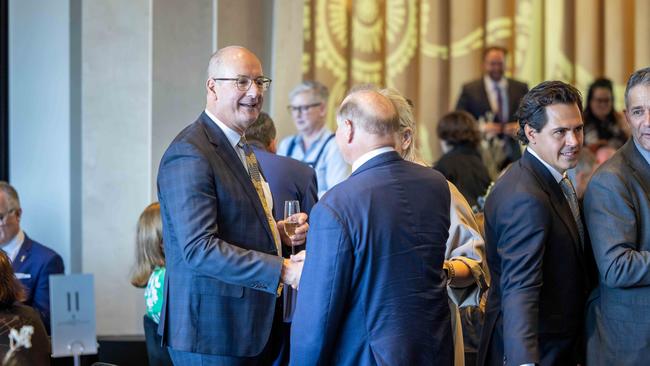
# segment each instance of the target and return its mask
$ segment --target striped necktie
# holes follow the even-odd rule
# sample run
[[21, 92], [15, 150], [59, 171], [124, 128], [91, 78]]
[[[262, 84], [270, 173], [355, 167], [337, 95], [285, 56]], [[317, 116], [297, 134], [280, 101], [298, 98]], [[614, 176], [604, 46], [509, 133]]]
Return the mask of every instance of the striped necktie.
[[270, 228], [272, 233], [274, 242], [278, 255], [282, 255], [281, 243], [279, 233], [264, 193], [263, 184], [258, 162], [251, 148], [247, 143], [245, 137], [242, 137], [238, 145], [245, 153], [246, 163], [251, 180], [254, 186], [263, 208]]
[[560, 182], [560, 185], [564, 194], [567, 199], [579, 232], [580, 239], [580, 243], [584, 248], [584, 230], [580, 214], [579, 206], [576, 193], [572, 184], [568, 177], [567, 178], [566, 173]]

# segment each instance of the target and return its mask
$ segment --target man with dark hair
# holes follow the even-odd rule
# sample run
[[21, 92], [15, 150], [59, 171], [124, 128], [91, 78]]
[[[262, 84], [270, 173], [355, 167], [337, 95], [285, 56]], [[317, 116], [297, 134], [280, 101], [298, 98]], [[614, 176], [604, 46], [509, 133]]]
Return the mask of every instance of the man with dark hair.
[[0, 181], [0, 247], [10, 259], [16, 276], [24, 286], [27, 295], [23, 303], [34, 308], [39, 313], [49, 335], [50, 332], [50, 307], [49, 276], [53, 274], [60, 274], [64, 272], [64, 264], [61, 256], [51, 249], [33, 240], [24, 233], [20, 226], [22, 211], [17, 191], [8, 182]]
[[450, 192], [444, 177], [433, 169], [404, 161], [394, 149], [399, 120], [392, 101], [375, 90], [360, 90], [347, 96], [339, 110], [336, 141], [346, 161], [353, 165], [353, 173], [348, 179], [331, 189], [312, 210], [312, 230], [308, 237], [308, 247], [291, 334], [291, 365], [449, 365], [453, 363], [450, 315], [443, 264], [449, 227]]
[[456, 105], [456, 110], [465, 110], [471, 114], [477, 119], [485, 121], [485, 137], [496, 150], [493, 154], [495, 160], [496, 169], [501, 169], [521, 156], [519, 145], [514, 138], [517, 128], [515, 113], [521, 99], [528, 91], [527, 84], [505, 76], [507, 49], [497, 46], [490, 46], [483, 51], [483, 77], [463, 85], [461, 93]]
[[486, 316], [479, 353], [479, 365], [574, 365], [584, 362], [582, 340], [585, 301], [590, 287], [589, 264], [585, 254], [585, 235], [575, 192], [565, 172], [576, 165], [583, 141], [583, 128], [580, 93], [572, 86], [559, 81], [546, 81], [533, 88], [522, 100], [517, 112], [520, 127], [518, 137], [527, 147], [522, 157], [496, 183], [486, 202], [485, 225], [487, 256], [492, 282], [487, 304]]
[[628, 81], [625, 93], [625, 115], [632, 131], [632, 137], [608, 160], [594, 174], [587, 188], [584, 204], [587, 227], [592, 240], [593, 253], [599, 272], [599, 285], [593, 293], [587, 315], [588, 332], [587, 365], [646, 365], [650, 359], [650, 173], [650, 68], [646, 67], [633, 73]]
[[252, 147], [268, 182], [273, 196], [274, 205], [273, 210], [274, 216], [278, 221], [284, 219], [283, 214], [284, 202], [288, 200], [299, 200], [301, 211], [308, 214], [318, 199], [317, 194], [317, 184], [315, 171], [308, 165], [291, 158], [276, 155], [276, 130], [274, 122], [267, 113], [261, 112], [258, 118], [246, 131], [245, 135], [248, 142]]
[[[316, 173], [310, 166], [292, 158], [276, 155], [276, 130], [273, 119], [265, 112], [261, 112], [258, 118], [246, 131], [245, 135], [248, 142], [252, 147], [267, 180], [273, 197], [273, 211], [275, 219], [279, 221], [284, 219], [284, 201], [295, 200], [299, 202], [301, 211], [309, 215], [312, 208], [318, 200]], [[283, 293], [283, 309], [282, 351], [279, 357], [279, 364], [288, 363], [290, 326], [295, 308], [297, 292], [288, 286]], [[292, 251], [288, 246], [283, 246], [283, 258], [290, 258], [291, 252], [298, 253], [306, 247], [304, 246], [294, 247]]]

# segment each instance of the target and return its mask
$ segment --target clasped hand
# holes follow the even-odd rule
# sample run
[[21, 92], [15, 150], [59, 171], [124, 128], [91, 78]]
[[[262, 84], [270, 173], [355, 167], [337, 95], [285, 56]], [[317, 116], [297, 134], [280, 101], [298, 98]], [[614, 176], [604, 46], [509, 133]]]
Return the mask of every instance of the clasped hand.
[[296, 289], [298, 288], [305, 259], [307, 251], [303, 250], [295, 255], [291, 255], [289, 259], [284, 259], [283, 262], [281, 277], [282, 277], [282, 282], [287, 284]]

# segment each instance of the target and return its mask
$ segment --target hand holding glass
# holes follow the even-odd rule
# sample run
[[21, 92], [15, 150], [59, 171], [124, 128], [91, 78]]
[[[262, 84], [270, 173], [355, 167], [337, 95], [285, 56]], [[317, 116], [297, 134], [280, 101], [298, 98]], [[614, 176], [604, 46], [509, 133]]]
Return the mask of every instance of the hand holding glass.
[[[297, 213], [300, 213], [300, 208], [299, 201], [295, 200], [289, 200], [284, 202], [284, 230], [288, 237], [294, 236], [296, 228], [299, 226], [298, 217]], [[296, 253], [293, 245], [291, 248], [292, 255]]]

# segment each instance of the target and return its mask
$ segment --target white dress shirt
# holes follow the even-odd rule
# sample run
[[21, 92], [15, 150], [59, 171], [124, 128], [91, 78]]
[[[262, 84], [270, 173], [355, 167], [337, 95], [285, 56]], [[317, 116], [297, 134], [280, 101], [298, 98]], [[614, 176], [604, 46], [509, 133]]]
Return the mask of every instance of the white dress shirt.
[[5, 245], [0, 248], [4, 251], [7, 255], [13, 264], [19, 251], [24, 241], [24, 234], [22, 230], [18, 230], [20, 231]]
[[[509, 114], [509, 104], [507, 88], [508, 86], [507, 78], [503, 77], [497, 82], [493, 81], [489, 76], [485, 75], [484, 78], [484, 82], [485, 88], [491, 108], [496, 118], [496, 114], [499, 109], [498, 106], [498, 96], [496, 90], [497, 86], [500, 90], [502, 95], [502, 99], [501, 114], [505, 117], [503, 118], [508, 118]], [[511, 122], [509, 121], [501, 121], [504, 122]]]
[[356, 171], [359, 167], [368, 161], [377, 156], [383, 153], [396, 150], [392, 147], [388, 146], [389, 147], [383, 147], [372, 150], [364, 154], [358, 158], [353, 162], [352, 168], [352, 172]]
[[549, 171], [552, 174], [558, 184], [562, 179], [563, 179], [564, 175], [551, 166], [540, 157], [537, 154], [530, 146], [526, 148], [531, 154], [532, 155], [540, 161]]

